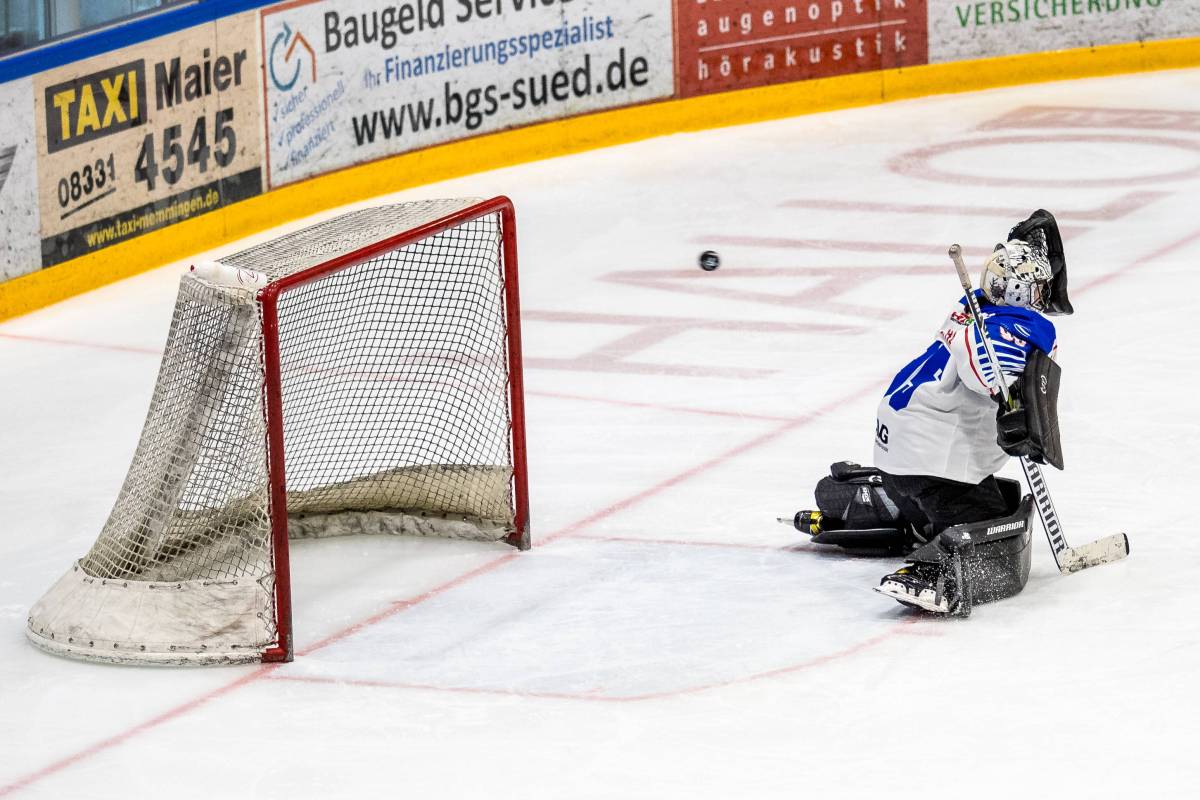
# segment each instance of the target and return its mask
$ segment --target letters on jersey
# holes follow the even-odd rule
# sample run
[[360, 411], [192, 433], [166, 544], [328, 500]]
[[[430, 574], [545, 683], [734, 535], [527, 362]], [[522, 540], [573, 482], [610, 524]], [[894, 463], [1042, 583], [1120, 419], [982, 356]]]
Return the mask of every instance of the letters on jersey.
[[1054, 357], [1057, 337], [1052, 322], [1029, 308], [992, 305], [977, 291], [985, 324], [999, 365], [991, 364], [964, 298], [948, 316], [931, 346], [897, 373], [879, 405], [875, 442], [875, 465], [886, 472], [901, 475], [927, 475], [974, 484], [1000, 469], [1009, 458], [996, 443], [996, 404], [989, 389], [997, 365], [1009, 384], [1021, 374], [1028, 354], [1038, 348]]

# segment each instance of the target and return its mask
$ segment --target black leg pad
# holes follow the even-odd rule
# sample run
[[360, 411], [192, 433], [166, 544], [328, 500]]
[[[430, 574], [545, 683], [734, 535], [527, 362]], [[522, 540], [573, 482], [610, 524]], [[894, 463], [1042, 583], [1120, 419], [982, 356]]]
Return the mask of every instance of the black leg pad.
[[946, 590], [952, 612], [961, 616], [969, 616], [974, 605], [1003, 599], [1018, 594], [1027, 582], [1031, 566], [1033, 497], [1026, 494], [1012, 515], [987, 521], [953, 526], [908, 556], [910, 562], [937, 566], [946, 583]]

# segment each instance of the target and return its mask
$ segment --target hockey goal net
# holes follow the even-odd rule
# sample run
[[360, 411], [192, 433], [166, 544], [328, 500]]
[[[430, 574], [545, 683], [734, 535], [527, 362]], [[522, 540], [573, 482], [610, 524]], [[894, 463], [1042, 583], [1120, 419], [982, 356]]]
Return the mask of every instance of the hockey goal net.
[[523, 549], [529, 546], [514, 215], [506, 197], [488, 201], [446, 200], [373, 207], [346, 214], [222, 259], [220, 265], [251, 271], [262, 288], [245, 288], [188, 274], [183, 276], [159, 375], [135, 457], [109, 518], [94, 546], [32, 608], [26, 633], [37, 646], [58, 654], [95, 660], [136, 663], [217, 663], [291, 660], [292, 644], [288, 539], [362, 533], [400, 533], [504, 541]]

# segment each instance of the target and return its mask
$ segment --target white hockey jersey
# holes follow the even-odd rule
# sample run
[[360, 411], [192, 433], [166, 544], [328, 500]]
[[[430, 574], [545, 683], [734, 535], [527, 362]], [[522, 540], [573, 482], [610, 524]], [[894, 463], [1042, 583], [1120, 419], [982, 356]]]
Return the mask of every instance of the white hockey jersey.
[[[875, 467], [896, 475], [925, 475], [974, 484], [1001, 469], [1009, 458], [996, 443], [997, 402], [989, 395], [993, 367], [978, 336], [964, 297], [942, 326], [934, 343], [896, 375], [881, 401], [877, 415], [874, 456]], [[992, 305], [977, 291], [984, 322], [1002, 372], [1009, 384], [1022, 373], [1027, 355], [1035, 348], [1056, 356], [1056, 333], [1052, 322], [1029, 308]]]

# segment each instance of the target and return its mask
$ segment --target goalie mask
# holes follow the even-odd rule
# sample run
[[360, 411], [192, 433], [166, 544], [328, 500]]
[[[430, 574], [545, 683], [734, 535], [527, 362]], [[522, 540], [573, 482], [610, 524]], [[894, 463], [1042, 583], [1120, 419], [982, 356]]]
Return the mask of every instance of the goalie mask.
[[995, 304], [1029, 308], [1042, 312], [1047, 310], [1048, 285], [1053, 275], [1048, 261], [1039, 258], [1027, 242], [1015, 239], [1003, 244], [997, 244], [993, 253], [986, 263], [980, 281], [980, 285], [986, 297]]
[[1067, 274], [1061, 238], [1056, 221], [1051, 213], [1039, 208], [1029, 218], [1010, 229], [1007, 243], [998, 245], [986, 265], [980, 283], [985, 295], [994, 303], [1027, 307], [1049, 315], [1068, 315], [1074, 312], [1067, 293]]

